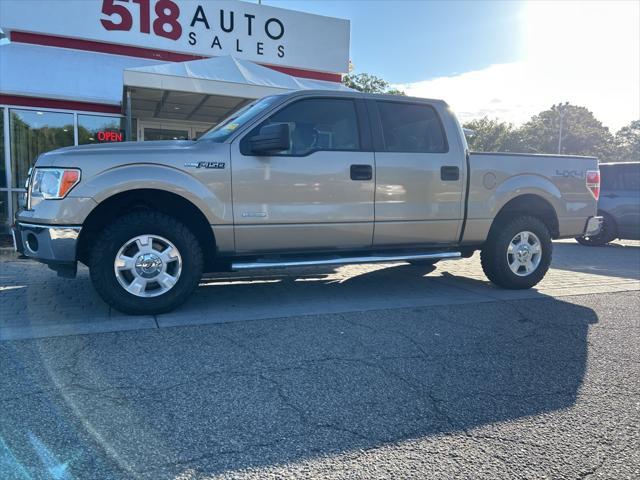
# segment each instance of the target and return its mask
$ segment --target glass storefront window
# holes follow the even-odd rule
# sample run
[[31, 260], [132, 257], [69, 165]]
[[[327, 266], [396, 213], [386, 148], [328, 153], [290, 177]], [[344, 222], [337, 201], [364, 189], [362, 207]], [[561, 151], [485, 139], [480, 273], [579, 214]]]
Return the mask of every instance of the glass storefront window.
[[187, 140], [189, 137], [189, 130], [184, 130], [161, 128], [153, 128], [145, 127], [144, 132], [144, 141], [161, 140]]
[[5, 191], [0, 191], [0, 233], [8, 230], [8, 214], [9, 216], [8, 210], [9, 192]]
[[10, 130], [11, 158], [14, 188], [23, 188], [30, 167], [34, 165], [35, 161], [40, 154], [62, 147], [74, 145], [74, 121], [73, 114], [52, 112], [10, 109]]
[[0, 108], [0, 188], [7, 188], [6, 181], [5, 157], [4, 140], [4, 108]]
[[124, 119], [117, 117], [90, 115], [78, 114], [78, 144], [106, 143], [121, 142], [125, 140]]

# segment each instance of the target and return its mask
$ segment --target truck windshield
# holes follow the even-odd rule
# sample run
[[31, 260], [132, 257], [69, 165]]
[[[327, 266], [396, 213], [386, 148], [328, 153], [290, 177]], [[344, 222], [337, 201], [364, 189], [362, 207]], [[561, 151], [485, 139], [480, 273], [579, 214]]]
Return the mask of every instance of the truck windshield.
[[201, 136], [199, 140], [209, 140], [218, 143], [222, 143], [238, 129], [250, 121], [265, 110], [274, 104], [278, 100], [279, 95], [265, 97], [250, 104], [235, 112]]

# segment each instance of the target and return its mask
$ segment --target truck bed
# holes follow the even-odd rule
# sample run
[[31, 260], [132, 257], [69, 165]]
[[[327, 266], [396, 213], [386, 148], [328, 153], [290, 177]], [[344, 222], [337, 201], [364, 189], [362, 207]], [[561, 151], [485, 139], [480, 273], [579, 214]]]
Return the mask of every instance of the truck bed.
[[469, 172], [467, 198], [467, 219], [463, 242], [468, 243], [483, 241], [486, 237], [492, 221], [503, 206], [513, 198], [526, 194], [536, 195], [546, 200], [557, 211], [559, 226], [558, 238], [574, 237], [583, 233], [585, 218], [596, 215], [596, 205], [593, 201], [593, 196], [586, 186], [586, 171], [598, 169], [598, 160], [594, 157], [582, 156], [479, 152], [469, 155]]

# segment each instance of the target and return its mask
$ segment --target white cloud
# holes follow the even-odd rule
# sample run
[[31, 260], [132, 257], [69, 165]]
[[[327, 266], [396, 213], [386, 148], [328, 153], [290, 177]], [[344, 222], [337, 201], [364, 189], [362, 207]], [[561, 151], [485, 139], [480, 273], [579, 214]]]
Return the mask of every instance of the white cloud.
[[484, 69], [447, 77], [442, 77], [398, 86], [406, 91], [407, 95], [445, 99], [463, 121], [484, 116], [495, 117], [520, 125], [532, 116], [556, 103], [566, 101], [589, 108], [604, 124], [614, 131], [631, 121], [640, 118], [640, 2], [533, 2], [527, 5], [522, 18], [527, 47], [525, 58], [518, 62], [492, 65]]

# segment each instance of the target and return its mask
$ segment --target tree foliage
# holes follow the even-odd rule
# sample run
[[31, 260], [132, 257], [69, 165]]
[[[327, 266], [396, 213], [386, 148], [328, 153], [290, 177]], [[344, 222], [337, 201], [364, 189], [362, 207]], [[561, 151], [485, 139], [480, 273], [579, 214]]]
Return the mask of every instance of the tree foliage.
[[628, 125], [622, 128], [617, 132], [615, 137], [616, 143], [616, 147], [618, 151], [618, 157], [619, 161], [640, 161], [640, 120], [634, 120]]
[[487, 152], [511, 152], [518, 151], [518, 145], [513, 125], [509, 123], [499, 121], [498, 119], [490, 119], [484, 116], [483, 118], [464, 123], [464, 127], [473, 131], [473, 135], [467, 139], [469, 146], [472, 151]]
[[[520, 127], [519, 133], [523, 148], [527, 151], [538, 153], [556, 153], [574, 155], [594, 155], [601, 159], [611, 160], [615, 155], [615, 146], [614, 137], [608, 129], [587, 108], [568, 104], [558, 104], [536, 115]], [[562, 123], [562, 134], [561, 151], [558, 150], [559, 144], [561, 121]]]
[[640, 120], [636, 120], [621, 129], [614, 135], [587, 108], [566, 103], [554, 105], [549, 109], [539, 113], [518, 128], [497, 119], [482, 118], [465, 123], [464, 127], [474, 131], [474, 135], [467, 140], [472, 151], [486, 151], [555, 154], [559, 153], [560, 123], [562, 118], [562, 131], [561, 154], [568, 155], [586, 155], [595, 156], [601, 161], [640, 161]]
[[367, 93], [380, 93], [402, 95], [406, 94], [402, 91], [391, 87], [388, 82], [387, 82], [381, 78], [371, 74], [363, 73], [358, 74], [348, 74], [343, 77], [343, 84], [352, 89]]

